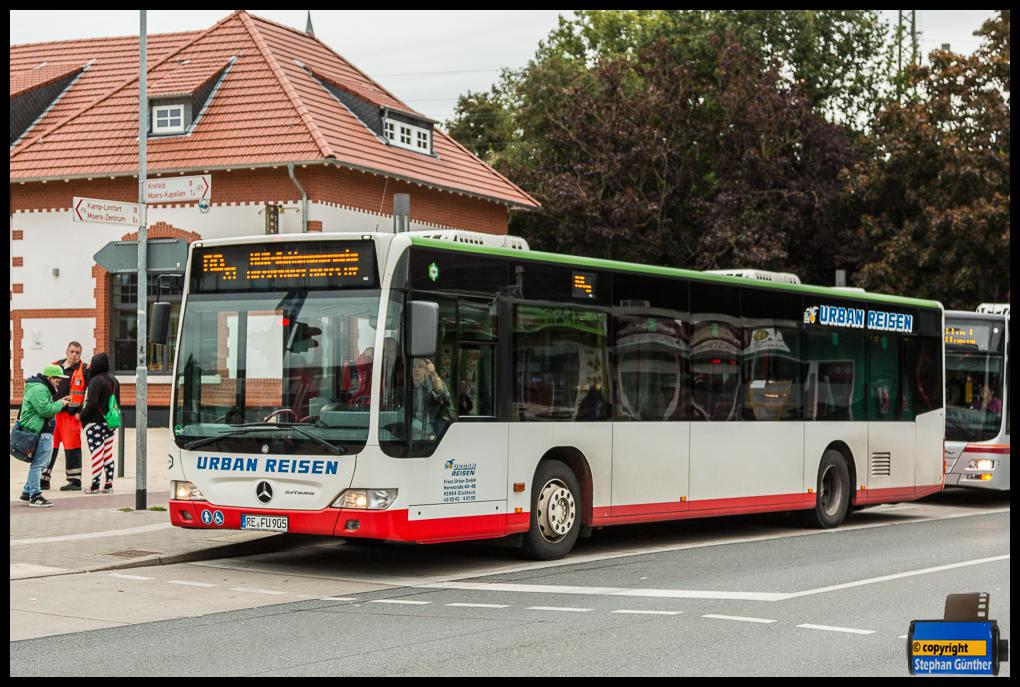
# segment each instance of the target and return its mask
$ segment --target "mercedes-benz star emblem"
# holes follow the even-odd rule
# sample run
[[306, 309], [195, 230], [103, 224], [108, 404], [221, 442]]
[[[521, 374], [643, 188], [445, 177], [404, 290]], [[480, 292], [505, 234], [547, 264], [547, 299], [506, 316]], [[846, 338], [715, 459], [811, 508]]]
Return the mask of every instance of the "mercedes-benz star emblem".
[[273, 492], [272, 488], [268, 482], [263, 481], [258, 484], [256, 488], [256, 495], [259, 501], [263, 503], [267, 503], [273, 499]]

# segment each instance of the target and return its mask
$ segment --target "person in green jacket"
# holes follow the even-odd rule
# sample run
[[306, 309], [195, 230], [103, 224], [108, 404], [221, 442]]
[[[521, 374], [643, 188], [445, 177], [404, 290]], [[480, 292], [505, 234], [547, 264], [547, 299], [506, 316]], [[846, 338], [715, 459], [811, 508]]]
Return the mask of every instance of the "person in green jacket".
[[28, 478], [20, 498], [31, 507], [52, 507], [53, 504], [42, 496], [40, 481], [44, 468], [48, 465], [52, 450], [55, 423], [53, 419], [69, 402], [69, 396], [54, 401], [56, 384], [66, 376], [60, 366], [51, 364], [46, 366], [41, 373], [25, 381], [24, 397], [18, 422], [23, 429], [41, 435], [29, 471]]

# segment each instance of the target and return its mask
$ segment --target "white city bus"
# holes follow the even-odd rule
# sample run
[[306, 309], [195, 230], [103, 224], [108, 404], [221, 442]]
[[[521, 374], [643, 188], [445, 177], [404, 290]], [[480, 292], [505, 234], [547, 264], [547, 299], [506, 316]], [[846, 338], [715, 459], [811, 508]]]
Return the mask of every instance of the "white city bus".
[[813, 527], [836, 527], [852, 507], [920, 498], [943, 488], [943, 312], [936, 302], [536, 252], [519, 239], [445, 230], [413, 233], [291, 235], [195, 242], [191, 249], [177, 343], [171, 441], [171, 522], [180, 527], [279, 531], [425, 543], [515, 536], [528, 556], [547, 559], [565, 556], [579, 536], [608, 525], [774, 511], [794, 511]]
[[946, 386], [946, 485], [994, 490], [1010, 490], [1009, 360], [1010, 318], [1008, 304], [982, 304], [976, 312], [945, 311]]

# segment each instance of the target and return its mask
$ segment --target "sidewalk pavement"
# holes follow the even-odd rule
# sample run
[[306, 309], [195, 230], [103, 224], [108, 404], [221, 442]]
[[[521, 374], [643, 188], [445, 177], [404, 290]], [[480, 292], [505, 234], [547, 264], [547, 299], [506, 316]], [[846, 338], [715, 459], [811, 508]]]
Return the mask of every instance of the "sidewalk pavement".
[[166, 509], [169, 497], [168, 456], [169, 429], [149, 429], [146, 455], [147, 511], [135, 511], [135, 433], [132, 428], [125, 431], [125, 476], [114, 478], [114, 494], [85, 495], [81, 492], [60, 492], [59, 487], [65, 484], [65, 457], [62, 449], [54, 469], [51, 489], [43, 494], [55, 504], [52, 508], [29, 508], [19, 497], [27, 477], [28, 464], [10, 458], [10, 580], [211, 559], [279, 549], [296, 542], [294, 537], [272, 533], [183, 529], [171, 526]]

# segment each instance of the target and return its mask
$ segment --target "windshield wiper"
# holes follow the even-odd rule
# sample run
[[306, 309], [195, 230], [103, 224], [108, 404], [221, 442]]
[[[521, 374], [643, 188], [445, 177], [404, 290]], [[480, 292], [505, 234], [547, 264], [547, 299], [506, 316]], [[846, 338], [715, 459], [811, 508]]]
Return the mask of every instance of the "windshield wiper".
[[188, 451], [214, 442], [222, 438], [233, 437], [243, 435], [252, 430], [260, 431], [264, 430], [291, 429], [308, 438], [328, 448], [333, 452], [339, 455], [348, 453], [346, 447], [332, 443], [313, 434], [303, 429], [295, 423], [278, 423], [256, 422], [233, 425], [236, 429], [213, 436], [195, 440], [182, 447]]

